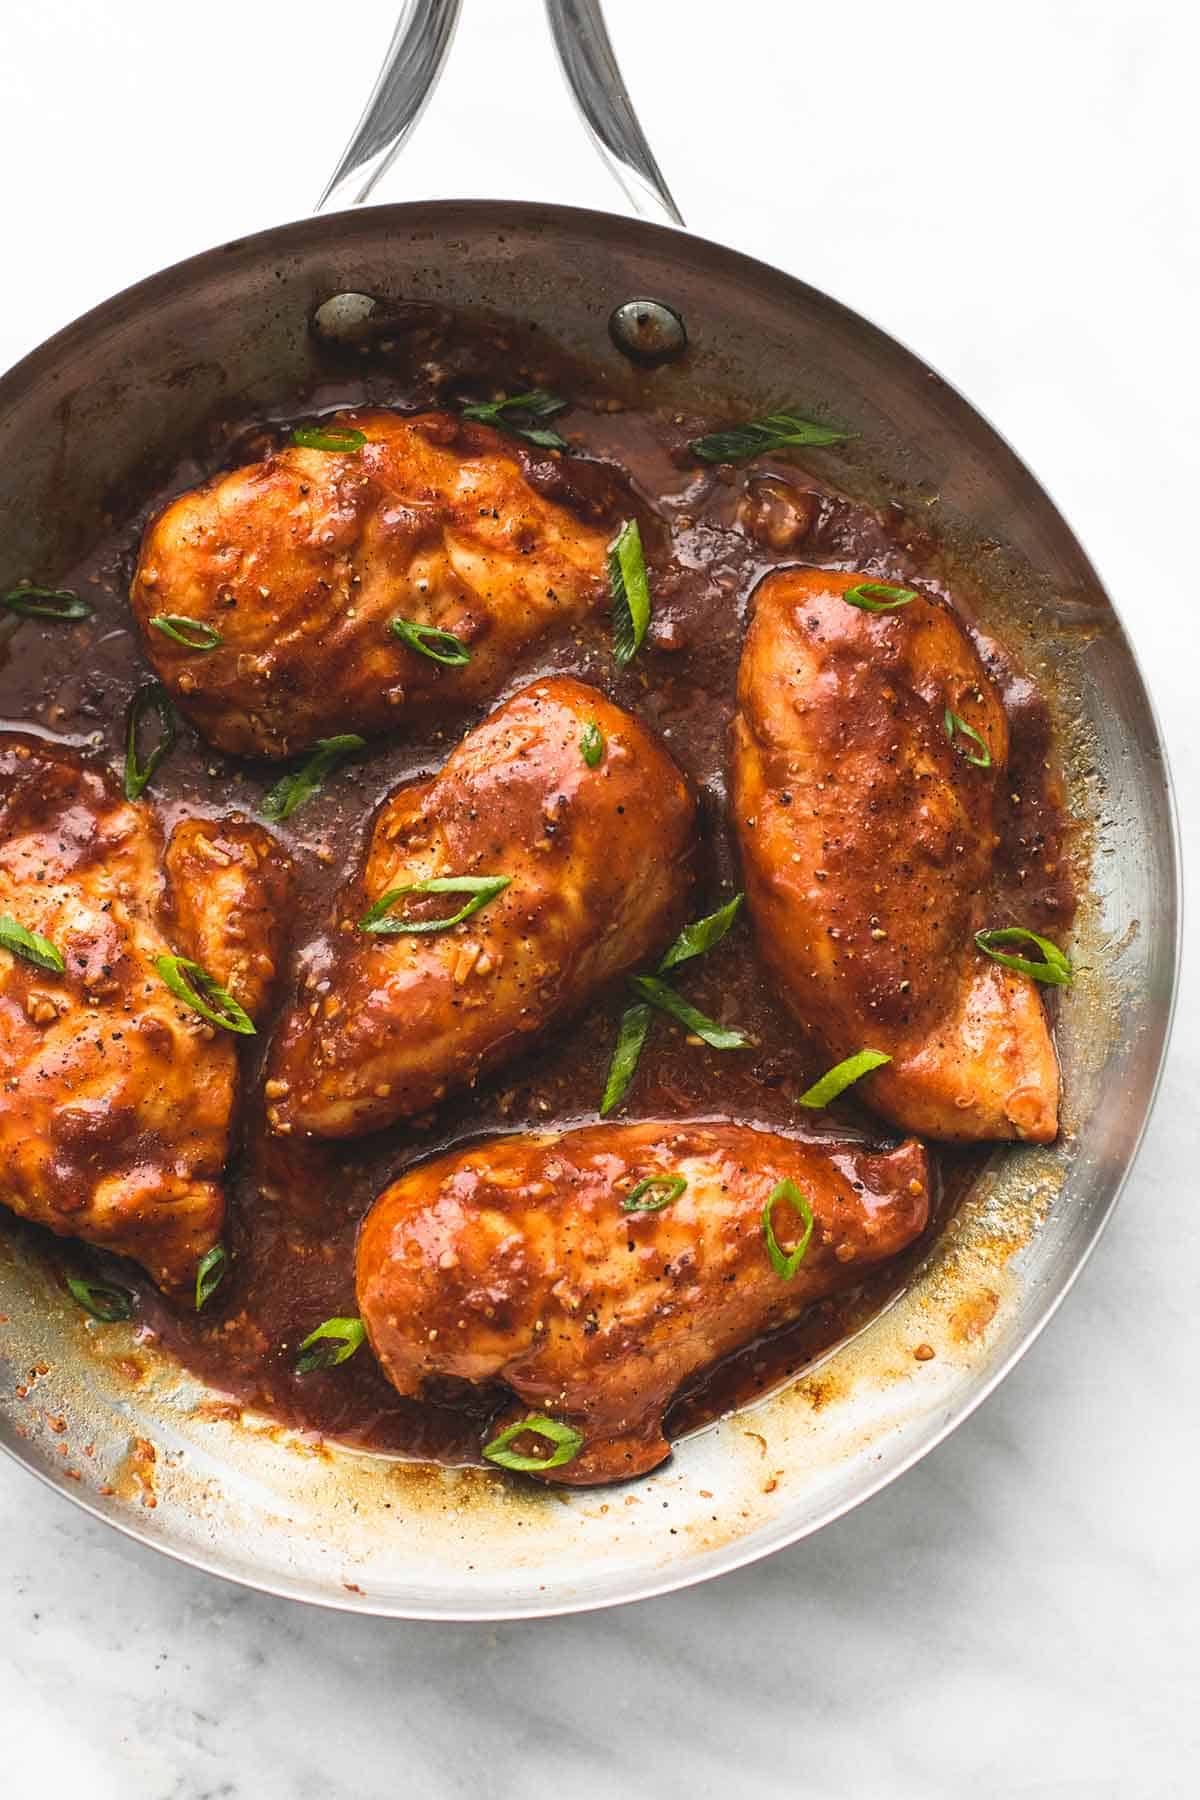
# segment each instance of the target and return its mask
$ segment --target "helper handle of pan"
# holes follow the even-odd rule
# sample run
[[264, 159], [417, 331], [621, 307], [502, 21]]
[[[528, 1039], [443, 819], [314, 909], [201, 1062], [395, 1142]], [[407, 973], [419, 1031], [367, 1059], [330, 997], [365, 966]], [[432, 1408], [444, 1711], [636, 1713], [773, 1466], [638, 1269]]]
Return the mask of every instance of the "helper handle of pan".
[[[378, 78], [362, 115], [315, 210], [337, 211], [366, 201], [417, 124], [437, 85], [460, 17], [462, 0], [406, 0]], [[681, 227], [684, 222], [641, 129], [617, 64], [598, 0], [545, 0], [546, 11], [560, 65], [595, 147], [639, 216]]]

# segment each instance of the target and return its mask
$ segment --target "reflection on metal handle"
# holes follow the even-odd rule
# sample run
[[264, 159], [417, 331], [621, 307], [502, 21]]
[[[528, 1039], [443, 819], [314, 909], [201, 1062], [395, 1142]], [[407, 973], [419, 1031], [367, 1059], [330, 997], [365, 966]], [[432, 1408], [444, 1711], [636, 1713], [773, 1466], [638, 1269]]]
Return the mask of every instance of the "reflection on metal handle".
[[547, 15], [562, 69], [595, 145], [639, 215], [678, 226], [685, 223], [641, 129], [622, 78], [603, 19], [600, 0], [545, 0]]
[[[318, 213], [364, 203], [420, 119], [440, 77], [460, 16], [462, 0], [406, 0], [381, 71], [356, 129], [317, 205]], [[599, 0], [546, 0], [546, 10], [561, 67], [595, 145], [638, 214], [681, 227], [684, 221], [643, 134], [624, 85], [606, 29]]]
[[315, 210], [333, 211], [364, 202], [394, 159], [421, 116], [440, 77], [459, 18], [462, 0], [406, 0], [383, 66], [361, 118]]

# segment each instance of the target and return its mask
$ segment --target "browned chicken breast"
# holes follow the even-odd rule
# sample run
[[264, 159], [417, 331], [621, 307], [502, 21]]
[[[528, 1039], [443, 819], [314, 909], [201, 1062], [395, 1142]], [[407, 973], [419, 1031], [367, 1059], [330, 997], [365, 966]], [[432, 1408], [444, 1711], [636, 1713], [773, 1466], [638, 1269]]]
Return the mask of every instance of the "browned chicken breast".
[[[382, 410], [341, 413], [332, 429], [361, 431], [367, 442], [347, 453], [293, 447], [208, 482], [171, 503], [147, 529], [131, 592], [134, 611], [154, 668], [206, 737], [228, 750], [282, 758], [336, 732], [379, 733], [399, 723], [407, 709], [444, 701], [469, 702], [495, 693], [523, 649], [554, 625], [579, 618], [606, 594], [605, 547], [610, 534], [537, 491], [526, 477], [520, 446], [493, 428], [436, 412], [408, 418]], [[427, 654], [393, 633], [396, 619], [453, 636], [422, 638]], [[194, 648], [152, 625], [155, 618], [167, 620]]]
[[164, 1289], [187, 1289], [199, 1259], [220, 1236], [225, 1202], [219, 1179], [226, 1156], [237, 1080], [236, 1038], [197, 1015], [164, 984], [155, 960], [171, 953], [196, 961], [251, 1014], [261, 1010], [277, 962], [286, 907], [287, 862], [265, 831], [241, 822], [189, 821], [179, 826], [166, 855], [174, 896], [163, 879], [161, 837], [151, 814], [120, 799], [106, 775], [61, 746], [4, 734], [0, 752], [0, 944], [24, 941], [18, 933], [37, 934], [63, 961], [62, 973], [0, 946], [0, 1202], [60, 1235], [78, 1237], [136, 1259]]
[[[266, 1090], [273, 1127], [339, 1138], [426, 1111], [451, 1090], [527, 1048], [533, 1034], [586, 1003], [605, 983], [663, 945], [680, 923], [691, 875], [696, 804], [685, 778], [646, 729], [594, 689], [572, 679], [554, 677], [526, 687], [465, 738], [436, 777], [397, 789], [376, 816], [362, 876], [341, 896], [331, 937], [313, 955], [277, 1043]], [[422, 884], [458, 881], [459, 891], [419, 892]], [[441, 926], [465, 910], [460, 924]]]
[[[533, 1414], [567, 1425], [584, 1440], [573, 1460], [553, 1469], [554, 1480], [586, 1484], [643, 1474], [669, 1455], [661, 1421], [672, 1396], [696, 1374], [739, 1346], [793, 1319], [813, 1300], [858, 1282], [870, 1266], [897, 1253], [917, 1237], [927, 1221], [929, 1176], [925, 1151], [913, 1140], [885, 1153], [830, 1142], [806, 1143], [735, 1124], [668, 1121], [499, 1138], [409, 1170], [382, 1194], [364, 1220], [357, 1253], [357, 1303], [384, 1372], [403, 1395], [417, 1396], [428, 1377], [507, 1383], [521, 1404], [502, 1416], [496, 1431]], [[519, 1453], [539, 1454], [527, 1433], [513, 1440]], [[801, 1200], [770, 1200], [782, 1182]], [[767, 1207], [777, 1256], [773, 1259], [763, 1218]], [[812, 1236], [798, 1258], [809, 1218]]]
[[[773, 574], [761, 584], [741, 663], [733, 746], [733, 798], [748, 897], [762, 957], [799, 1020], [833, 1063], [867, 1047], [891, 1056], [859, 1089], [874, 1108], [905, 1130], [946, 1140], [1053, 1139], [1057, 1132], [1058, 1066], [1036, 983], [985, 958], [972, 939], [983, 926], [997, 838], [995, 812], [1008, 756], [1007, 724], [998, 696], [964, 630], [950, 609], [922, 596], [887, 612], [864, 611], [842, 597], [865, 576], [804, 570]], [[947, 708], [979, 736], [946, 736]]]

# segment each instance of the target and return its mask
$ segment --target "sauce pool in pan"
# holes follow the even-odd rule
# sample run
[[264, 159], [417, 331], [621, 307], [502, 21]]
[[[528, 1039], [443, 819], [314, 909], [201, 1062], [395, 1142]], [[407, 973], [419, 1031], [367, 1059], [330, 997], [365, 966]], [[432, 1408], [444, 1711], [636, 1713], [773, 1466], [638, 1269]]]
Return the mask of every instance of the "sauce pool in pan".
[[[292, 953], [318, 934], [336, 891], [357, 866], [374, 809], [398, 782], [437, 770], [467, 729], [506, 695], [546, 672], [571, 673], [595, 685], [658, 732], [701, 796], [702, 849], [691, 917], [711, 911], [742, 886], [726, 802], [727, 745], [741, 643], [754, 586], [771, 569], [795, 564], [870, 571], [874, 578], [947, 592], [938, 546], [897, 507], [879, 513], [841, 497], [823, 471], [837, 468], [829, 452], [760, 458], [738, 467], [698, 467], [686, 446], [716, 421], [611, 401], [580, 366], [529, 353], [529, 335], [445, 319], [417, 320], [419, 329], [305, 395], [296, 416], [362, 403], [411, 410], [544, 386], [575, 403], [553, 421], [578, 454], [566, 459], [520, 445], [530, 480], [567, 504], [595, 508], [614, 482], [631, 484], [643, 525], [655, 609], [645, 646], [624, 671], [614, 662], [607, 614], [533, 648], [491, 705], [429, 718], [369, 747], [278, 830], [298, 863]], [[355, 1315], [354, 1246], [359, 1222], [377, 1194], [407, 1166], [467, 1139], [523, 1129], [560, 1129], [594, 1121], [625, 995], [623, 983], [567, 1026], [540, 1036], [529, 1053], [418, 1121], [338, 1144], [268, 1138], [263, 1129], [262, 1066], [269, 1024], [246, 1055], [240, 1126], [228, 1174], [227, 1275], [199, 1314], [169, 1304], [138, 1270], [4, 1216], [0, 1229], [32, 1235], [66, 1273], [101, 1273], [133, 1292], [137, 1324], [223, 1396], [319, 1434], [422, 1459], [475, 1463], [502, 1391], [432, 1394], [418, 1404], [394, 1393], [366, 1348], [339, 1367], [295, 1374], [298, 1344], [325, 1319]], [[255, 459], [284, 440], [288, 428], [255, 420], [225, 422], [157, 487], [114, 504], [111, 533], [76, 570], [28, 571], [33, 579], [77, 590], [96, 610], [76, 626], [26, 620], [0, 640], [0, 724], [65, 739], [122, 772], [126, 704], [147, 675], [126, 599], [143, 523], [169, 499], [215, 471]], [[806, 1114], [795, 1099], [823, 1069], [761, 973], [745, 910], [722, 944], [690, 965], [685, 989], [694, 1006], [749, 1035], [751, 1048], [724, 1053], [689, 1040], [674, 1023], [657, 1016], [633, 1086], [617, 1118], [727, 1116], [783, 1131], [854, 1132], [884, 1144], [888, 1130], [846, 1095], [824, 1114]], [[1010, 806], [1002, 815], [998, 910], [1061, 942], [1074, 914], [1072, 847], [1045, 703], [1027, 676], [968, 620], [1004, 700], [1012, 735]], [[938, 1178], [927, 1236], [851, 1292], [817, 1304], [794, 1325], [733, 1355], [673, 1404], [666, 1431], [674, 1437], [772, 1387], [860, 1325], [901, 1288], [993, 1149], [932, 1148]], [[167, 831], [182, 813], [254, 815], [282, 768], [213, 751], [185, 722], [146, 795]]]

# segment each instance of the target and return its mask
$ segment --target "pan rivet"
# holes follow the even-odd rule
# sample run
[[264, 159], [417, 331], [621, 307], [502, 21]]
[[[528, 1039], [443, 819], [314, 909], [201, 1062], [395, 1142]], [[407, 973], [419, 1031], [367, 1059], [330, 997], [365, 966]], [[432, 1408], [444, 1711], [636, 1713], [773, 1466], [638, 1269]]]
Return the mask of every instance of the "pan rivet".
[[609, 320], [609, 333], [617, 349], [632, 360], [645, 365], [654, 365], [674, 359], [686, 351], [688, 340], [685, 325], [679, 313], [665, 303], [653, 299], [637, 298], [626, 302], [614, 309]]
[[352, 344], [362, 340], [378, 302], [373, 296], [355, 292], [344, 292], [330, 296], [314, 313], [312, 323], [319, 336], [335, 343]]

